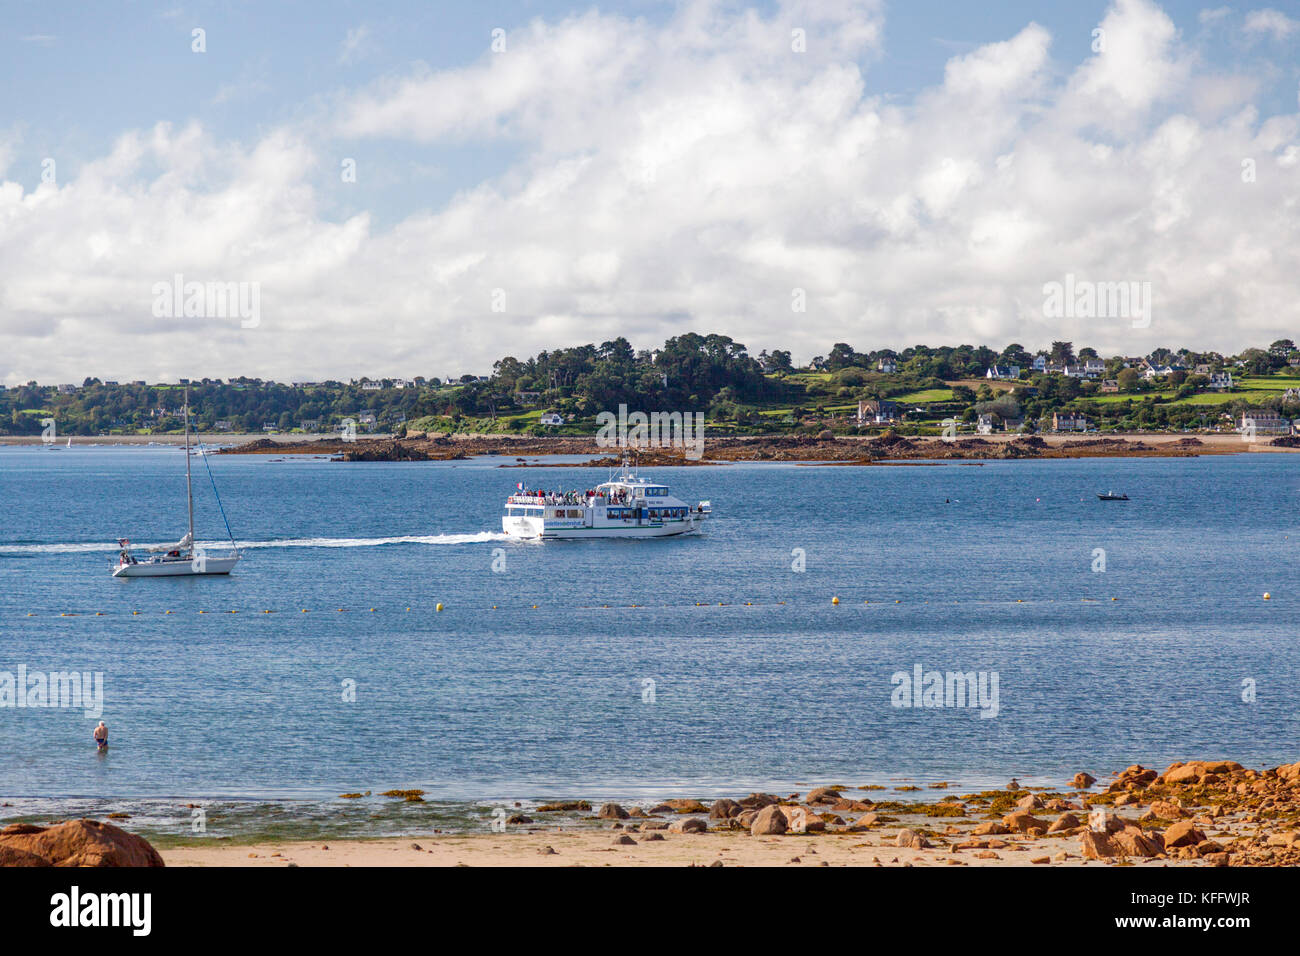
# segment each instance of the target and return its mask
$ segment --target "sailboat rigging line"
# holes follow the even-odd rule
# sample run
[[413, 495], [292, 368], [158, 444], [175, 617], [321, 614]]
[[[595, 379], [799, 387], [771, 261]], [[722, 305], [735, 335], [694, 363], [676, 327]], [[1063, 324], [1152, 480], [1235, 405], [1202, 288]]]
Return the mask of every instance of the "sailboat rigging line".
[[231, 530], [211, 471], [207, 453], [204, 444], [200, 441], [200, 457], [203, 459], [207, 473], [209, 477], [223, 521], [227, 530], [228, 537], [234, 550], [238, 553], [238, 549]]

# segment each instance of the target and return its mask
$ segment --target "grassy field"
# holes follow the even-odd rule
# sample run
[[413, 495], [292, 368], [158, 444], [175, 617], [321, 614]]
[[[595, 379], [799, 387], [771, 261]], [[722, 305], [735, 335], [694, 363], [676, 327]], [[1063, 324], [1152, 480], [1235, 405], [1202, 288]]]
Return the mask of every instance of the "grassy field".
[[941, 389], [928, 389], [909, 393], [889, 400], [902, 403], [922, 404], [927, 403], [952, 401], [954, 397], [951, 387]]

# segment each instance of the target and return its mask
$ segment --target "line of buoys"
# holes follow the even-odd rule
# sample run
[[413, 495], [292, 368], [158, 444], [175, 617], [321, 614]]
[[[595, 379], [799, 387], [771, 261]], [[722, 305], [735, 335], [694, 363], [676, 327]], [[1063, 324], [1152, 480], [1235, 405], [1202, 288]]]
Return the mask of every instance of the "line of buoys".
[[[579, 609], [599, 609], [608, 610], [623, 607], [630, 609], [643, 609], [655, 607], [670, 609], [679, 605], [644, 605], [634, 603], [615, 606], [607, 604], [595, 605], [579, 605]], [[695, 607], [721, 607], [740, 606], [741, 601], [734, 604], [727, 602], [698, 602], [693, 602]], [[784, 600], [768, 604], [749, 600], [742, 603], [744, 607], [767, 606], [784, 606], [789, 603]], [[206, 609], [197, 610], [197, 614], [220, 613], [238, 614], [241, 610], [237, 608], [224, 611], [210, 611]], [[75, 617], [92, 612], [58, 612], [59, 617]], [[829, 602], [834, 606], [839, 606], [842, 602], [840, 595], [832, 595]], [[114, 612], [95, 611], [92, 616], [111, 616]], [[434, 605], [433, 610], [438, 613], [444, 610], [444, 604], [440, 602]], [[383, 609], [376, 607], [368, 607], [369, 613], [382, 613]], [[1095, 602], [1102, 599], [1087, 597], [1079, 599], [1084, 602]], [[1267, 601], [1271, 600], [1271, 592], [1263, 592], [1262, 599]], [[275, 609], [262, 609], [263, 615], [276, 613]], [[339, 607], [335, 610], [339, 613], [347, 613], [349, 608]], [[140, 616], [143, 612], [139, 610], [131, 610], [131, 616]], [[1016, 598], [1013, 603], [1022, 604], [1026, 603], [1026, 599]], [[163, 615], [170, 615], [178, 612], [172, 610], [163, 610]], [[530, 604], [527, 608], [535, 610], [541, 607], [537, 604]], [[311, 613], [311, 608], [302, 608], [301, 613], [306, 614]], [[26, 612], [27, 617], [39, 616], [37, 612]], [[1112, 596], [1109, 600], [1116, 603], [1120, 600], [1117, 596]], [[864, 605], [873, 604], [870, 598], [863, 600]], [[490, 609], [495, 610], [499, 609], [501, 605], [493, 604]], [[414, 609], [407, 605], [403, 612], [410, 612]], [[903, 599], [894, 599], [893, 604], [901, 604]], [[929, 604], [928, 598], [920, 603]], [[963, 603], [959, 600], [953, 603]]]

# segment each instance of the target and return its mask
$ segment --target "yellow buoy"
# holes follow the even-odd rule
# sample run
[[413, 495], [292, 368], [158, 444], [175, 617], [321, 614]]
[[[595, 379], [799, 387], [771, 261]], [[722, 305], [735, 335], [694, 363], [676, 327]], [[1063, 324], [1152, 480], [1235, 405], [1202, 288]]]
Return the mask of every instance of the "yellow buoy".
[[840, 602], [838, 596], [833, 596], [831, 603], [834, 605], [838, 605]]
[[1269, 592], [1264, 592], [1263, 597], [1264, 600], [1270, 600], [1271, 596]]
[[439, 612], [443, 610], [443, 604], [441, 603], [437, 603], [434, 610], [439, 611]]

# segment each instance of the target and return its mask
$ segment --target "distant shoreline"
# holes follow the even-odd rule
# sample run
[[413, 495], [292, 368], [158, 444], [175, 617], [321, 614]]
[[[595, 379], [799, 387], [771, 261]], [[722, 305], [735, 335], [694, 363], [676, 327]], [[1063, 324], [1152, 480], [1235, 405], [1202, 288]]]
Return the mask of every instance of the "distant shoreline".
[[[1278, 445], [1265, 438], [1251, 443], [1234, 433], [1178, 434], [996, 435], [951, 438], [902, 436], [888, 433], [880, 436], [767, 436], [706, 438], [699, 457], [687, 456], [682, 448], [650, 448], [639, 451], [638, 462], [646, 467], [671, 467], [743, 462], [813, 463], [831, 465], [868, 465], [910, 460], [1007, 460], [1024, 459], [1182, 457], [1299, 450], [1300, 440], [1288, 438]], [[296, 442], [263, 439], [225, 449], [228, 454], [309, 454], [338, 456], [345, 461], [424, 461], [461, 460], [479, 456], [497, 456], [503, 459], [502, 467], [544, 465], [526, 459], [544, 456], [589, 457], [589, 461], [570, 466], [617, 466], [620, 450], [601, 445], [593, 438], [417, 435], [400, 439], [368, 438], [345, 442], [337, 438]]]
[[[1300, 451], [1300, 442], [1297, 438], [1245, 440], [1237, 433], [1091, 433], [1031, 435], [999, 434], [948, 439], [932, 436], [746, 436], [705, 439], [702, 458], [687, 458], [680, 449], [644, 449], [639, 455], [640, 464], [650, 467], [673, 467], [745, 462], [800, 462], [831, 465], [866, 465], [900, 461], [1187, 457], [1252, 453]], [[542, 456], [589, 456], [590, 461], [571, 463], [569, 467], [617, 465], [617, 449], [600, 446], [593, 438], [542, 436], [417, 434], [403, 439], [379, 434], [344, 442], [338, 435], [265, 435], [220, 433], [192, 436], [191, 441], [228, 454], [336, 456], [345, 461], [442, 461], [484, 456], [502, 456], [504, 468], [516, 464], [531, 467], [548, 464], [525, 460]], [[72, 446], [181, 446], [185, 440], [179, 435], [138, 436], [72, 436]], [[66, 436], [51, 444], [36, 436], [0, 436], [0, 446], [66, 445]]]
[[[166, 434], [162, 435], [104, 435], [98, 436], [60, 435], [51, 443], [38, 435], [0, 436], [0, 446], [29, 446], [47, 444], [64, 446], [71, 437], [73, 446], [141, 446], [156, 445], [183, 446], [185, 442], [184, 434]], [[215, 433], [192, 433], [190, 439], [192, 445], [203, 444], [210, 447], [238, 445], [264, 439], [288, 444], [314, 441], [337, 440], [337, 434], [314, 433], [310, 434], [284, 434], [268, 435], [264, 434], [219, 432]], [[386, 434], [375, 434], [367, 438], [387, 439], [392, 437]]]

